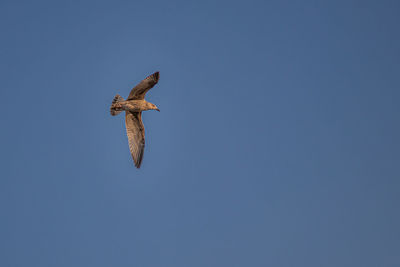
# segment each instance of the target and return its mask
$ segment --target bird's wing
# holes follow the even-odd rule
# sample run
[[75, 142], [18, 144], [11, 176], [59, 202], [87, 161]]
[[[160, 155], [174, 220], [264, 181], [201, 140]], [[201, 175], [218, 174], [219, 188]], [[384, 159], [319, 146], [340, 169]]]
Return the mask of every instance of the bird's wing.
[[138, 168], [140, 168], [142, 162], [145, 144], [145, 133], [143, 124], [141, 116], [141, 112], [136, 112], [132, 113], [127, 111], [125, 116], [126, 128], [129, 144], [130, 151], [135, 165]]
[[151, 75], [148, 76], [132, 89], [127, 99], [128, 100], [143, 100], [147, 91], [151, 89], [154, 85], [156, 85], [159, 79], [159, 72], [156, 72]]

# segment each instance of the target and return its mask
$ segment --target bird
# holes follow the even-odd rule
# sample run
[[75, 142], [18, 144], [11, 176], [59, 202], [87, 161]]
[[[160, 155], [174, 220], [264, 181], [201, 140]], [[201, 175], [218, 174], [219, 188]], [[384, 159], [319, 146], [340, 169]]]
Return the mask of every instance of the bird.
[[145, 131], [142, 119], [142, 111], [151, 110], [155, 110], [160, 111], [155, 104], [148, 102], [144, 99], [147, 92], [158, 83], [160, 75], [158, 71], [147, 77], [134, 87], [126, 100], [118, 94], [115, 95], [110, 108], [110, 112], [113, 117], [125, 110], [125, 121], [126, 131], [128, 139], [130, 152], [134, 163], [135, 167], [139, 169], [142, 163], [145, 145]]

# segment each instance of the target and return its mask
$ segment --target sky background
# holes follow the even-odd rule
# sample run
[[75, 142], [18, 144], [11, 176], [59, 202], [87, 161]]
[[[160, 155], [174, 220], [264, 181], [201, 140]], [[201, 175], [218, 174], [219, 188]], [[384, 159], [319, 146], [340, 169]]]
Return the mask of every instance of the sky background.
[[[1, 142], [0, 218], [0, 266], [57, 266], [64, 267], [148, 266], [195, 267], [208, 266], [345, 267], [400, 266], [400, 104], [400, 3], [396, 1], [156, 1], [0, 1]], [[116, 92], [127, 98], [131, 88], [148, 75], [160, 70], [160, 83], [147, 94], [147, 100], [156, 104], [162, 112], [146, 111], [143, 116], [146, 133], [146, 146], [142, 168], [138, 170], [134, 167], [129, 151], [123, 116], [110, 117], [109, 107]]]

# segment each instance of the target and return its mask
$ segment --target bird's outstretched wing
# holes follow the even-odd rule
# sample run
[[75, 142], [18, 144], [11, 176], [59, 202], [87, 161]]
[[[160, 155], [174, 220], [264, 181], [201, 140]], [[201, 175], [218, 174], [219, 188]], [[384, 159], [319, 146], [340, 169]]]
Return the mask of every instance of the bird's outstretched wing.
[[151, 89], [158, 82], [159, 78], [159, 72], [152, 73], [154, 74], [148, 76], [132, 89], [127, 99], [128, 100], [143, 100], [147, 91]]
[[136, 112], [132, 113], [126, 110], [125, 120], [126, 124], [126, 128], [129, 144], [130, 151], [135, 165], [138, 168], [140, 168], [142, 162], [145, 144], [145, 133], [143, 124], [141, 116], [141, 112]]

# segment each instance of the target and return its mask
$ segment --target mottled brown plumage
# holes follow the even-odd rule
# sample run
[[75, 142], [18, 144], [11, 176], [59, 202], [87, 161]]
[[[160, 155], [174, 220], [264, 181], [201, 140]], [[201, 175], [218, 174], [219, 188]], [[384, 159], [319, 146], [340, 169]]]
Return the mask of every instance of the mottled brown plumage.
[[125, 118], [126, 128], [129, 144], [130, 151], [135, 165], [139, 169], [142, 162], [145, 144], [145, 132], [141, 116], [141, 112], [147, 110], [155, 110], [159, 111], [159, 109], [153, 104], [144, 100], [145, 94], [159, 81], [159, 72], [155, 72], [155, 73], [147, 77], [132, 89], [126, 101], [118, 94], [114, 98], [110, 110], [112, 116], [118, 115], [120, 112], [125, 111]]

